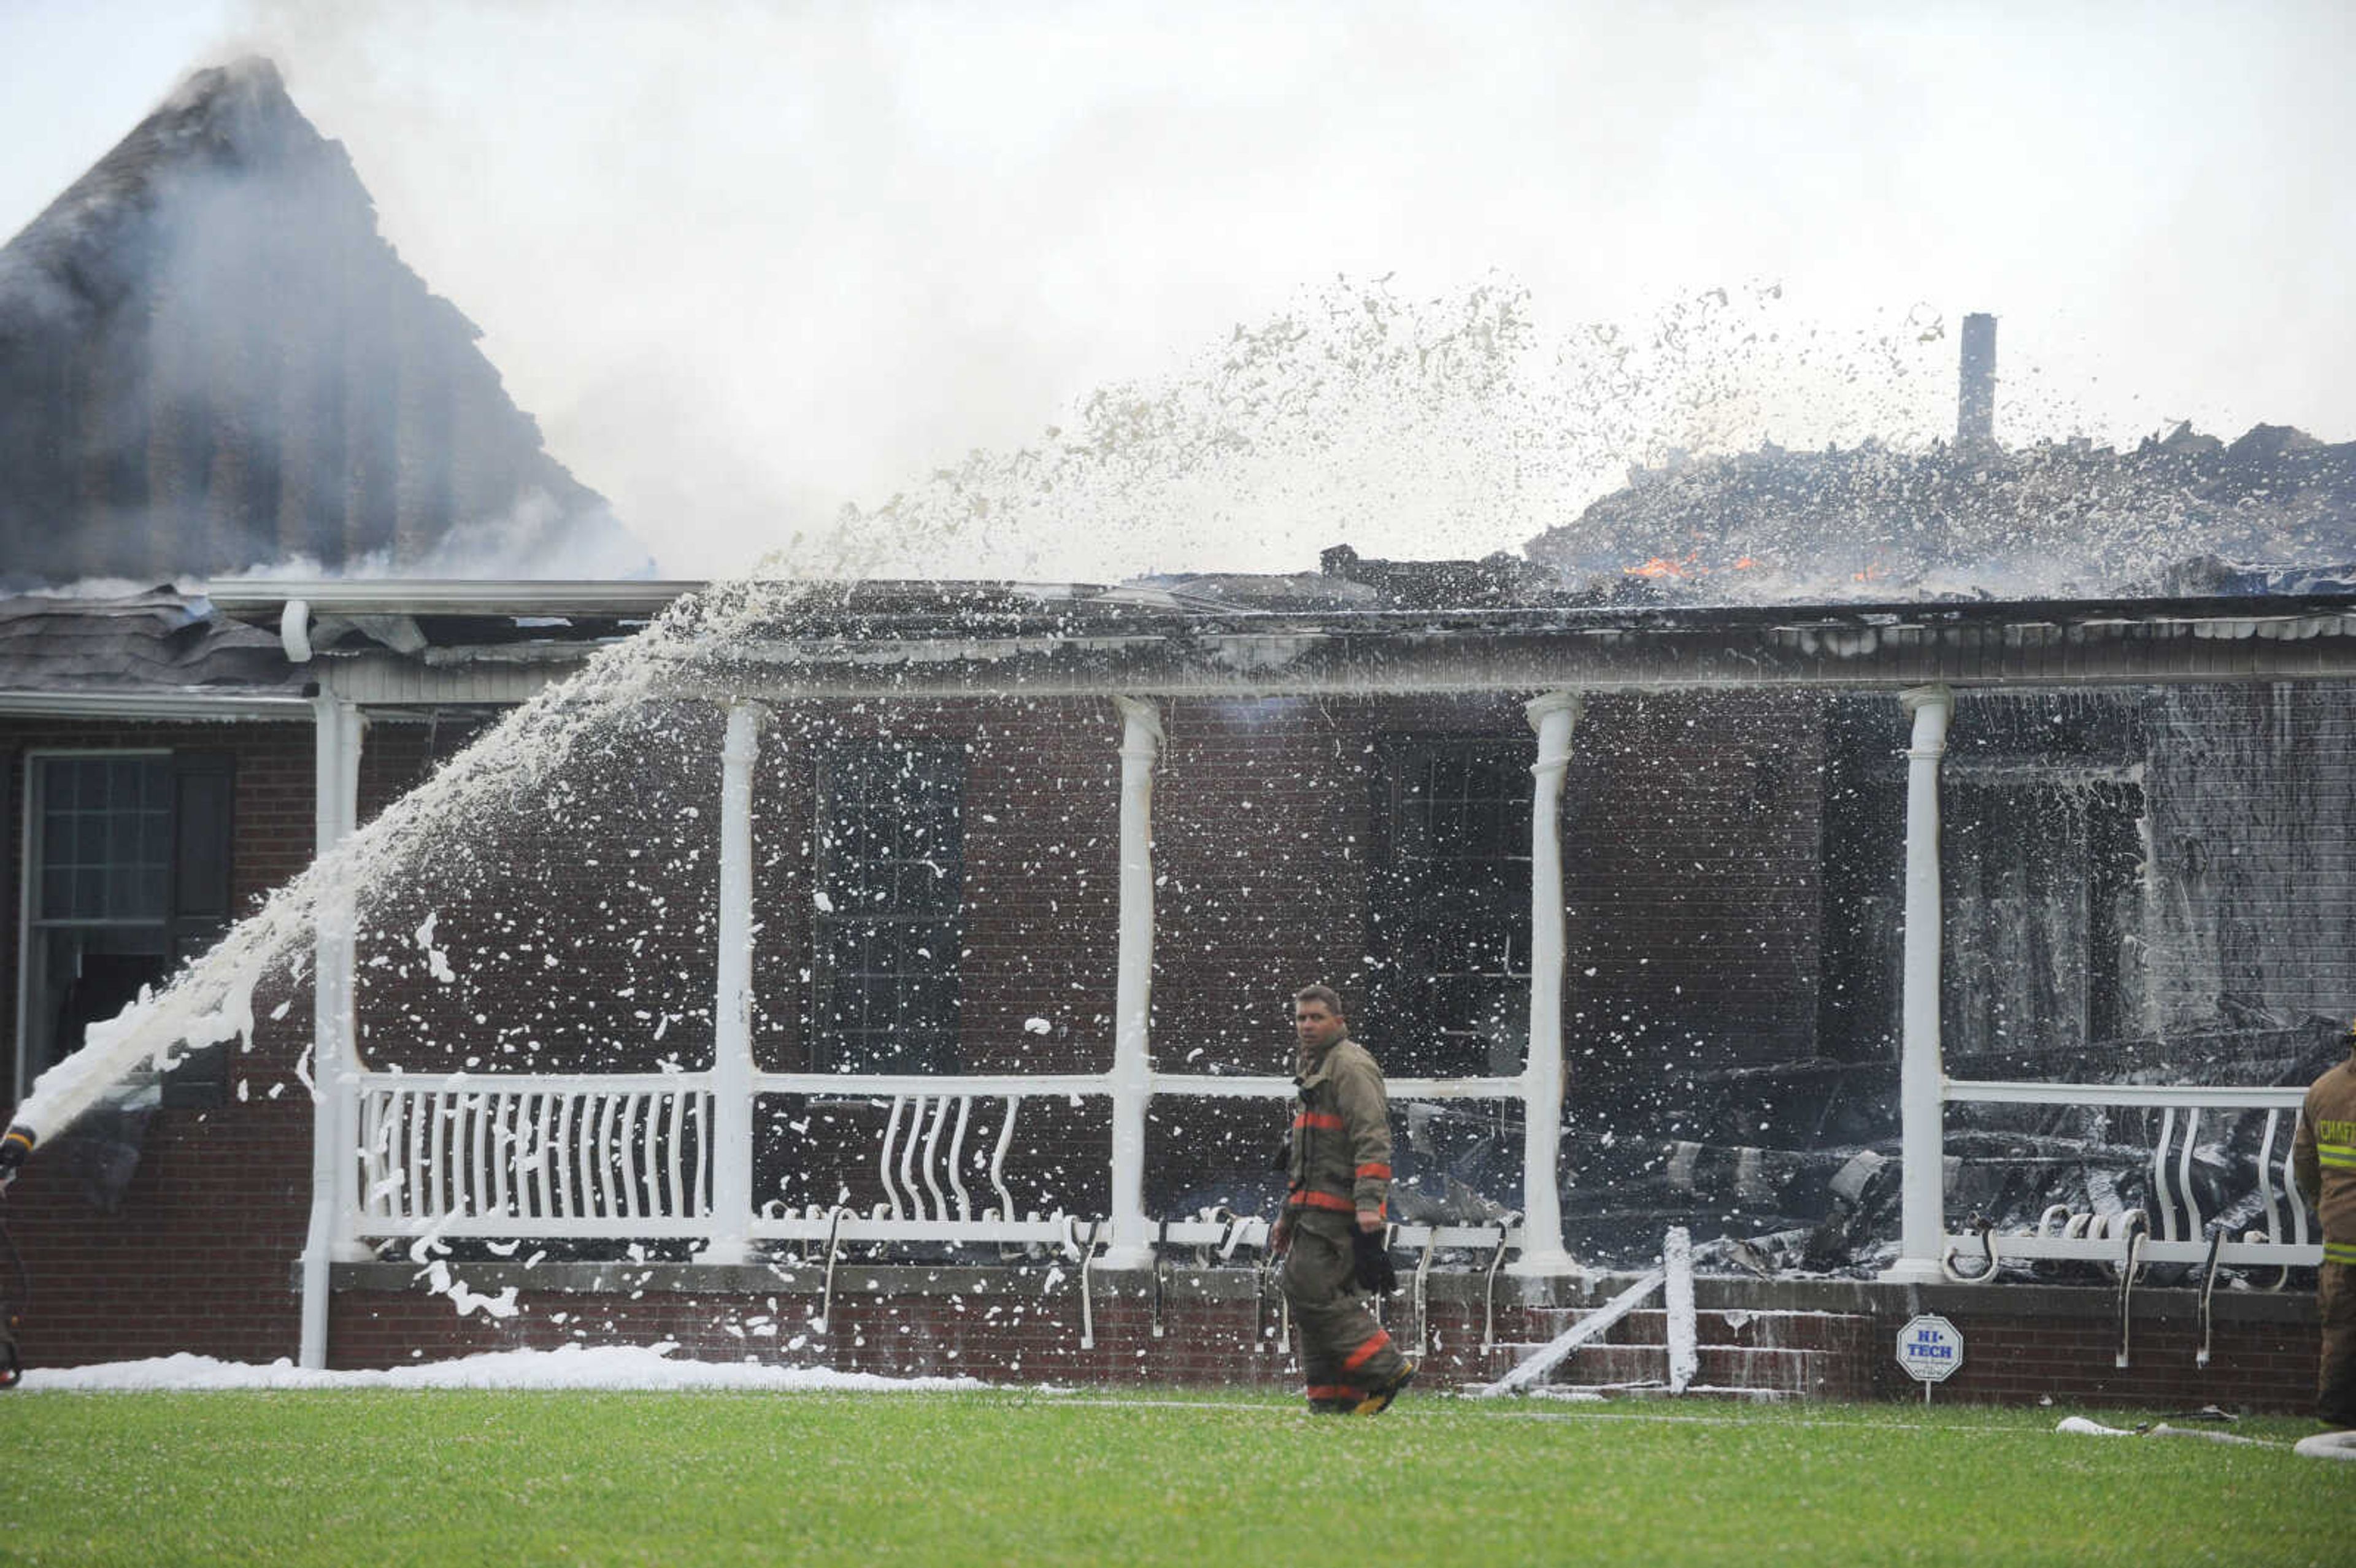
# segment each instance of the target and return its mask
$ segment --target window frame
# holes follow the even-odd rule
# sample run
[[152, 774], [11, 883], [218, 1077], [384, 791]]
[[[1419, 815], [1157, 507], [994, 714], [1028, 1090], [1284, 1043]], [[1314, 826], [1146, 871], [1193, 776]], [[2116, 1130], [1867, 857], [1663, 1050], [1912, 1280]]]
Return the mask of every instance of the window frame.
[[[955, 1072], [962, 1058], [962, 957], [966, 891], [965, 820], [969, 758], [962, 742], [946, 737], [879, 738], [841, 741], [823, 748], [816, 756], [812, 792], [810, 969], [804, 1031], [810, 1071], [846, 1075], [926, 1075]], [[948, 817], [955, 828], [957, 894], [949, 914], [930, 919], [869, 917], [867, 924], [940, 924], [947, 927], [945, 1027], [920, 1054], [896, 1051], [888, 1062], [857, 1047], [873, 1035], [841, 1029], [828, 1018], [838, 976], [836, 935], [858, 917], [819, 906], [818, 898], [840, 891], [829, 884], [844, 859], [839, 842], [836, 781], [847, 758], [857, 757], [865, 763], [907, 752], [945, 759], [953, 763], [955, 780]]]
[[[34, 992], [40, 981], [43, 940], [50, 931], [151, 930], [159, 933], [163, 948], [159, 980], [169, 977], [191, 954], [183, 949], [193, 917], [184, 912], [184, 852], [187, 830], [184, 782], [204, 773], [222, 779], [219, 879], [221, 908], [216, 916], [224, 930], [233, 918], [236, 766], [234, 753], [224, 748], [101, 744], [28, 747], [20, 752], [19, 869], [14, 1060], [9, 1068], [14, 1095], [21, 1102], [45, 1067], [34, 1066]], [[96, 919], [50, 920], [40, 915], [45, 867], [43, 844], [49, 766], [61, 761], [161, 759], [168, 782], [166, 891], [162, 915], [154, 921]], [[160, 1103], [202, 1107], [222, 1104], [226, 1097], [225, 1047], [190, 1053], [168, 1073], [141, 1073], [131, 1080], [134, 1089], [161, 1085]]]
[[[1368, 984], [1369, 1033], [1385, 1036], [1380, 1055], [1392, 1071], [1436, 1077], [1484, 1076], [1518, 1072], [1526, 1049], [1534, 855], [1530, 833], [1536, 801], [1527, 789], [1497, 795], [1504, 810], [1501, 855], [1434, 854], [1433, 805], [1444, 798], [1434, 793], [1419, 808], [1409, 803], [1418, 775], [1428, 776], [1433, 763], [1450, 757], [1503, 765], [1505, 777], [1526, 779], [1533, 757], [1526, 737], [1490, 731], [1410, 731], [1382, 733], [1376, 740], [1373, 838], [1366, 914], [1368, 956], [1379, 963]], [[1402, 972], [1402, 961], [1410, 955], [1405, 932], [1396, 924], [1401, 911], [1428, 907], [1436, 890], [1464, 907], [1492, 901], [1500, 965], [1495, 970], [1440, 970], [1423, 977], [1430, 983], [1485, 976], [1495, 988], [1500, 1015], [1487, 1061], [1461, 1060], [1441, 1042], [1475, 1039], [1479, 1031], [1445, 1029], [1427, 997], [1411, 1003], [1406, 990], [1417, 978]], [[1437, 887], [1430, 870], [1445, 865], [1474, 862], [1518, 869], [1486, 892], [1460, 879]], [[1459, 805], [1473, 797], [1446, 797]]]

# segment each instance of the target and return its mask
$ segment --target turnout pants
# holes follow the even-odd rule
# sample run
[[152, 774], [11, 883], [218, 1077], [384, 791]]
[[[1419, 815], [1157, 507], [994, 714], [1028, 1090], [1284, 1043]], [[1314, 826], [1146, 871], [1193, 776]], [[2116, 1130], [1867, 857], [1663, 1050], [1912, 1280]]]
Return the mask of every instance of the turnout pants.
[[2317, 1413], [2323, 1422], [2340, 1428], [2356, 1428], [2356, 1265], [2327, 1262], [2321, 1265], [2319, 1285], [2319, 1303], [2321, 1324], [2321, 1346]]
[[1291, 1236], [1280, 1281], [1298, 1329], [1307, 1396], [1312, 1406], [1350, 1407], [1367, 1392], [1391, 1381], [1404, 1369], [1404, 1360], [1357, 1297], [1351, 1216], [1298, 1208], [1292, 1211]]

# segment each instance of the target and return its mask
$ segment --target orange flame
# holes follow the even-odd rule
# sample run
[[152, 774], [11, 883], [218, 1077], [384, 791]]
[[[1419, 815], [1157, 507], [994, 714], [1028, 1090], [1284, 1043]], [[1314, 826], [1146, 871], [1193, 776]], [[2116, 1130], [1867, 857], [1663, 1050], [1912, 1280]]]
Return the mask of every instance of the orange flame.
[[1670, 578], [1682, 579], [1691, 576], [1707, 575], [1708, 569], [1701, 563], [1698, 550], [1689, 553], [1680, 560], [1671, 560], [1666, 558], [1656, 556], [1640, 566], [1623, 569], [1623, 574], [1652, 579]]
[[[1678, 560], [1658, 555], [1640, 565], [1622, 569], [1624, 575], [1655, 580], [1665, 579], [1684, 580], [1709, 575], [1713, 569], [1704, 561], [1699, 549], [1694, 549]], [[1728, 571], [1757, 571], [1764, 564], [1751, 556], [1745, 555], [1733, 561]]]

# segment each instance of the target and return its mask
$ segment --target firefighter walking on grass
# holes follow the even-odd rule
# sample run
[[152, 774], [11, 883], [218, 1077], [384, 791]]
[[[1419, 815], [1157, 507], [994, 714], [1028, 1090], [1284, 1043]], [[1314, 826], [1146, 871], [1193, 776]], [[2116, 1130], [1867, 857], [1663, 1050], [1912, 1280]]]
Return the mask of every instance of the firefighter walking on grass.
[[[2324, 1243], [2318, 1296], [2322, 1332], [2317, 1415], [2330, 1427], [2356, 1428], [2356, 1054], [2318, 1078], [2306, 1094], [2294, 1147], [2294, 1168], [2298, 1185], [2319, 1212]], [[2349, 1044], [2356, 1049], [2356, 1026], [2351, 1026]]]
[[1299, 1330], [1307, 1396], [1312, 1413], [1375, 1414], [1388, 1407], [1416, 1372], [1357, 1299], [1358, 1288], [1382, 1290], [1393, 1282], [1385, 1248], [1391, 1149], [1387, 1097], [1381, 1071], [1368, 1051], [1349, 1038], [1340, 997], [1328, 987], [1313, 984], [1294, 995], [1298, 1091], [1288, 1146], [1289, 1193], [1271, 1243], [1285, 1258], [1280, 1282]]

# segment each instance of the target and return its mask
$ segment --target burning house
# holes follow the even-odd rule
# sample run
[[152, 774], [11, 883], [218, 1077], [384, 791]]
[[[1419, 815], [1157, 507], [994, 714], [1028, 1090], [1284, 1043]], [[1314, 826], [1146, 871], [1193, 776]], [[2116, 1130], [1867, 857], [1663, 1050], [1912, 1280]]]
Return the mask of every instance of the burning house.
[[[1893, 1386], [1886, 1331], [1928, 1302], [1975, 1338], [1957, 1393], [2300, 1402], [2313, 1232], [2282, 1174], [2297, 1093], [2351, 1009], [2356, 589], [2332, 575], [2201, 566], [2122, 593], [1993, 596], [1939, 589], [2018, 524], [2124, 553], [2158, 502], [2055, 503], [2061, 467], [2172, 480], [2245, 531], [2197, 548], [2295, 539], [2308, 560], [2345, 560], [2344, 451], [2286, 439], [2192, 451], [2186, 437], [2140, 453], [1759, 454], [1648, 479], [1511, 559], [1396, 563], [1332, 549], [1313, 573], [1087, 583], [214, 581], [203, 591], [0, 605], [0, 744], [8, 753], [16, 1115], [39, 1140], [5, 1214], [42, 1293], [23, 1343], [36, 1363], [184, 1351], [365, 1366], [492, 1347], [659, 1339], [692, 1353], [1025, 1378], [1281, 1379], [1283, 1327], [1259, 1264], [1290, 1060], [1285, 999], [1312, 977], [1341, 986], [1391, 1080], [1399, 1155], [1393, 1219], [1414, 1285], [1392, 1320], [1446, 1376], [1491, 1376], [1687, 1231], [1704, 1258], [1701, 1381], [1857, 1395]], [[1864, 520], [1862, 585], [1794, 603], [1715, 585], [1825, 549], [1831, 519]], [[267, 548], [297, 550], [325, 514], [216, 448], [223, 506], [303, 521]], [[51, 424], [18, 517], [83, 517], [68, 441]], [[383, 510], [395, 563], [426, 559], [478, 508], [404, 510]], [[1632, 1339], [1581, 1353], [1589, 1380], [1691, 1379]], [[380, 362], [341, 407], [408, 407], [408, 371]], [[2239, 464], [2263, 471], [2278, 518], [2222, 500]], [[110, 330], [90, 312], [41, 352], [55, 365]], [[54, 392], [0, 336], [0, 384]], [[499, 489], [550, 481], [518, 445]], [[316, 413], [269, 376], [268, 407]], [[389, 548], [346, 533], [340, 560]]]
[[[2169, 1275], [2232, 1230], [2210, 1265], [2262, 1283], [2303, 1244], [2280, 1175], [2290, 1088], [2326, 1049], [2350, 912], [2331, 846], [2349, 607], [2342, 598], [1684, 611], [1384, 609], [1359, 583], [1276, 580], [1255, 603], [1150, 590], [911, 582], [716, 608], [667, 585], [280, 585], [217, 592], [207, 619], [231, 637], [264, 635], [321, 696], [273, 709], [268, 689], [178, 693], [179, 717], [40, 720], [13, 693], [26, 878], [81, 877], [80, 826], [149, 810], [146, 795], [81, 787], [80, 772], [206, 751], [224, 758], [236, 905], [309, 854], [306, 811], [348, 843], [250, 923], [290, 941], [241, 950], [129, 1022], [213, 1042], [82, 1132], [49, 1125], [9, 1217], [51, 1300], [93, 1307], [27, 1331], [29, 1352], [62, 1360], [187, 1348], [265, 1357], [299, 1339], [354, 1365], [435, 1350], [640, 1334], [732, 1356], [802, 1339], [848, 1366], [983, 1368], [1009, 1375], [1252, 1376], [1274, 1319], [1241, 1260], [1276, 1195], [1264, 1156], [1287, 1085], [1280, 999], [1305, 975], [1332, 976], [1356, 995], [1399, 1102], [1401, 1234], [1430, 1262], [1418, 1328], [1468, 1371], [1520, 1321], [1581, 1298], [1584, 1265], [1638, 1258], [1680, 1223], [1729, 1269], [1833, 1277], [1706, 1280], [1705, 1299], [1821, 1313], [1865, 1346], [1886, 1270], [1979, 1272], [1968, 1216], [2025, 1232], [2053, 1202], [2090, 1221], [2140, 1209]], [[1999, 1309], [2015, 1287], [1930, 1285], [1976, 1334], [2112, 1337], [2113, 1290], [2034, 1290], [2036, 1321]], [[2297, 1337], [2297, 1296], [2219, 1295], [2211, 1387], [2265, 1399], [2264, 1347]], [[2167, 1277], [2146, 1278], [2135, 1373], [2095, 1380], [2125, 1397], [2190, 1386], [2192, 1324]], [[1947, 1104], [1926, 1164], [1904, 1133], [1923, 932], [1945, 933], [1932, 1071]], [[1871, 1358], [1811, 1344], [1778, 1377], [1854, 1392], [1872, 1383]], [[2011, 1239], [2009, 1270], [2088, 1268], [2129, 1241], [2080, 1236], [2073, 1264]], [[1901, 1224], [1906, 1170], [1936, 1175], [1929, 1233]], [[394, 805], [430, 763], [516, 702], [519, 715]], [[216, 1223], [241, 1215], [230, 1259], [164, 1241]], [[1901, 918], [1926, 867], [1941, 891], [1936, 926]], [[1946, 812], [1935, 834], [1908, 804], [1926, 766]], [[82, 1195], [136, 1151], [95, 1221]]]

